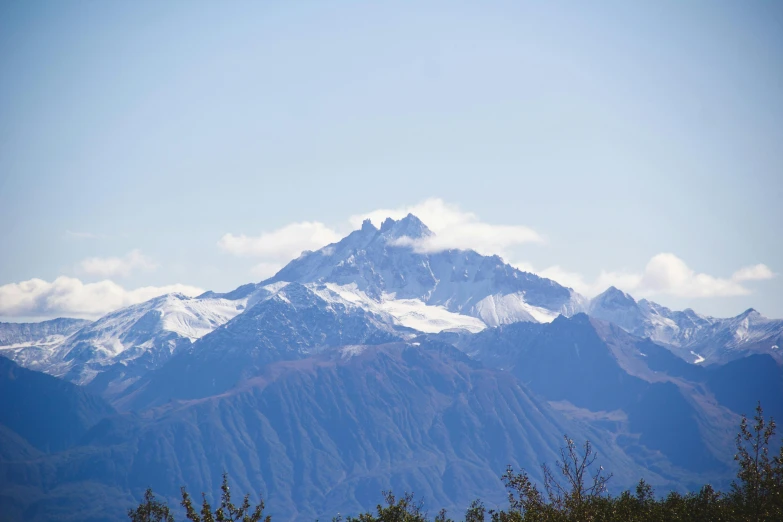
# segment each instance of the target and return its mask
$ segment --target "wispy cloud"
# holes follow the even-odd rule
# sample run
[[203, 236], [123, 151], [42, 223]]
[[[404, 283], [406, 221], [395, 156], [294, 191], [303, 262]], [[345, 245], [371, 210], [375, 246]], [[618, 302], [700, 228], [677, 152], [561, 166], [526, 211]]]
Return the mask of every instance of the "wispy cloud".
[[218, 245], [221, 249], [238, 256], [250, 256], [285, 261], [297, 257], [303, 250], [316, 249], [342, 238], [334, 230], [319, 222], [300, 222], [290, 224], [276, 230], [264, 232], [257, 236], [237, 235], [227, 233], [219, 240]]
[[40, 279], [34, 279], [0, 286], [0, 316], [35, 318], [47, 318], [64, 316], [94, 319], [119, 308], [142, 302], [161, 295], [176, 292], [191, 296], [202, 294], [202, 289], [188, 285], [176, 284], [161, 286], [149, 286], [129, 290], [109, 280], [86, 284], [75, 278], [62, 276], [50, 282]]
[[773, 279], [776, 275], [770, 268], [763, 264], [754, 265], [742, 268], [734, 273], [731, 278], [735, 281], [754, 281]]
[[[398, 244], [409, 246], [419, 252], [433, 252], [451, 249], [473, 249], [485, 254], [504, 254], [507, 248], [524, 243], [542, 242], [543, 238], [532, 229], [519, 225], [499, 225], [486, 223], [473, 213], [462, 211], [457, 205], [449, 204], [438, 198], [431, 198], [411, 206], [404, 206], [393, 209], [379, 209], [360, 214], [351, 215], [347, 220], [347, 224], [354, 229], [360, 228], [363, 221], [368, 218], [378, 227], [386, 218], [401, 219], [411, 212], [422, 220], [436, 235], [425, 238], [403, 238]], [[344, 236], [337, 231], [345, 229], [345, 225], [331, 227], [319, 221], [292, 223], [278, 229], [251, 236], [240, 234], [227, 233], [217, 243], [222, 250], [237, 256], [255, 257], [261, 260], [250, 271], [258, 277], [267, 277], [272, 275], [289, 261], [297, 257], [305, 250], [316, 250], [339, 240]]]
[[641, 297], [660, 295], [668, 295], [687, 298], [720, 297], [746, 295], [752, 293], [744, 282], [767, 280], [777, 275], [763, 263], [738, 269], [729, 277], [721, 277], [695, 271], [673, 253], [661, 253], [652, 257], [643, 269], [637, 272], [609, 271], [602, 271], [594, 281], [587, 281], [580, 273], [566, 270], [559, 266], [554, 266], [537, 271], [528, 265], [518, 266], [529, 271], [533, 271], [544, 277], [550, 278], [587, 296], [594, 296], [612, 286]]
[[419, 252], [434, 252], [452, 249], [472, 249], [484, 254], [505, 254], [509, 247], [527, 243], [543, 243], [543, 237], [533, 229], [520, 225], [502, 225], [486, 223], [473, 213], [461, 210], [457, 205], [447, 203], [439, 198], [431, 198], [417, 204], [391, 209], [380, 209], [362, 214], [353, 215], [349, 220], [353, 228], [358, 228], [365, 219], [370, 219], [377, 227], [385, 218], [400, 219], [411, 213], [420, 218], [435, 235], [427, 238], [412, 239], [404, 242]]
[[103, 277], [126, 277], [136, 270], [150, 271], [155, 269], [157, 265], [149, 257], [145, 255], [138, 249], [134, 249], [122, 257], [92, 257], [82, 260], [79, 264], [79, 270], [83, 273]]

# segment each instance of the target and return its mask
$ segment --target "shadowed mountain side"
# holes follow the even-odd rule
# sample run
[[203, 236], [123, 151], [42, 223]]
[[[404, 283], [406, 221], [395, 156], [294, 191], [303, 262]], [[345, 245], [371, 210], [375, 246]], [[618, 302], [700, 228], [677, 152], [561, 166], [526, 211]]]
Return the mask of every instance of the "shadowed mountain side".
[[[192, 492], [217, 491], [222, 471], [227, 471], [238, 491], [262, 491], [272, 514], [284, 520], [310, 520], [370, 509], [378, 502], [381, 489], [416, 492], [431, 506], [463, 509], [472, 498], [481, 497], [490, 505], [503, 504], [506, 498], [499, 476], [508, 464], [526, 468], [538, 479], [540, 462], [554, 462], [565, 432], [577, 440], [591, 439], [601, 455], [601, 462], [615, 473], [616, 487], [631, 485], [643, 476], [656, 485], [671, 484], [633, 463], [606, 435], [567, 419], [531, 397], [511, 374], [483, 368], [450, 346], [428, 342], [417, 346], [399, 343], [379, 346], [352, 346], [304, 360], [281, 361], [268, 365], [261, 374], [220, 396], [169, 404], [144, 414], [144, 418], [125, 415], [103, 421], [83, 439], [84, 447], [29, 464], [32, 470], [17, 462], [0, 476], [22, 477], [14, 486], [46, 490], [59, 476], [71, 484], [114, 484], [139, 498], [148, 485], [172, 502], [183, 484]], [[50, 502], [67, 502], [61, 499], [42, 499], [34, 508], [40, 512], [55, 509]]]
[[0, 424], [0, 461], [10, 461], [29, 460], [40, 457], [42, 453], [31, 445], [25, 439], [9, 428]]
[[7, 358], [0, 357], [0, 425], [4, 425], [41, 451], [52, 452], [63, 450], [73, 445], [94, 425], [103, 418], [114, 413], [114, 409], [99, 397], [91, 394], [78, 386], [52, 376], [23, 368]]
[[[692, 472], [727, 471], [730, 463], [717, 460], [728, 453], [723, 450], [728, 443], [734, 417], [721, 412], [720, 406], [704, 397], [699, 382], [689, 382], [682, 377], [707, 379], [703, 368], [690, 368], [688, 364], [648, 340], [636, 338], [618, 327], [578, 314], [571, 318], [560, 317], [550, 324], [514, 324], [486, 330], [477, 334], [456, 339], [461, 348], [486, 364], [510, 371], [535, 393], [548, 401], [563, 402], [593, 412], [617, 412], [624, 420], [623, 431], [636, 435], [640, 443], [650, 450], [660, 452], [676, 466]], [[704, 435], [717, 424], [726, 430], [725, 436], [710, 444], [704, 444]]]
[[762, 402], [765, 412], [779, 422], [783, 420], [783, 367], [779, 366], [772, 357], [766, 354], [754, 354], [744, 358], [735, 360], [722, 366], [711, 366], [707, 368], [706, 377], [709, 388], [720, 402], [733, 411], [740, 414], [753, 411], [758, 401]]

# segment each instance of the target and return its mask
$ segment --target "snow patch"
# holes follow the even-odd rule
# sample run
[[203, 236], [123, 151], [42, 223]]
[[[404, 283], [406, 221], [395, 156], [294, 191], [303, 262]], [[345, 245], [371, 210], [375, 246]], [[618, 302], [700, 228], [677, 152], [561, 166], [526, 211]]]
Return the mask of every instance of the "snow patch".
[[366, 345], [347, 345], [341, 348], [340, 352], [342, 359], [349, 359], [362, 353], [366, 350]]
[[494, 326], [522, 321], [542, 323], [552, 322], [559, 314], [550, 310], [532, 305], [526, 302], [522, 293], [513, 293], [504, 295], [490, 295], [478, 302], [474, 307], [479, 317], [488, 325]]
[[693, 351], [690, 351], [691, 354], [696, 357], [696, 358], [693, 363], [694, 364], [699, 364], [705, 361], [706, 359], [699, 354]]
[[312, 284], [306, 285], [320, 297], [329, 302], [340, 301], [361, 308], [385, 318], [394, 324], [410, 328], [427, 333], [435, 333], [450, 329], [465, 329], [474, 333], [486, 329], [486, 324], [477, 318], [452, 312], [441, 306], [428, 305], [419, 299], [396, 299], [394, 294], [383, 294], [380, 300], [373, 299], [357, 288], [357, 284], [339, 285], [332, 283], [322, 285]]

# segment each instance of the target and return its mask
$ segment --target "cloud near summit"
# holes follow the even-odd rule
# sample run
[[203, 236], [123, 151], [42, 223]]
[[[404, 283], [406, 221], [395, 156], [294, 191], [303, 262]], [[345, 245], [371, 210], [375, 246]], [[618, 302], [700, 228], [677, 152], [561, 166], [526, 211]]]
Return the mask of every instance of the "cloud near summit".
[[[431, 237], [402, 239], [399, 243], [411, 246], [417, 252], [435, 252], [450, 249], [472, 249], [484, 254], [502, 254], [510, 247], [526, 243], [542, 243], [544, 238], [529, 227], [518, 225], [495, 225], [480, 220], [474, 213], [462, 211], [457, 205], [449, 204], [439, 198], [431, 198], [414, 205], [388, 209], [380, 209], [350, 216], [347, 221], [352, 229], [358, 229], [366, 218], [378, 227], [387, 218], [398, 220], [411, 213], [418, 217], [435, 234]], [[233, 255], [255, 257], [261, 261], [252, 269], [253, 274], [262, 277], [270, 276], [285, 263], [301, 254], [305, 250], [315, 250], [340, 240], [344, 235], [337, 230], [346, 230], [345, 226], [330, 227], [320, 222], [301, 222], [290, 224], [272, 231], [263, 232], [255, 236], [227, 233], [218, 242], [219, 248]]]
[[[292, 223], [283, 227], [254, 236], [225, 234], [217, 244], [220, 248], [232, 255], [254, 257], [257, 261], [250, 273], [262, 279], [272, 276], [289, 261], [305, 250], [315, 250], [341, 239], [349, 230], [359, 229], [367, 218], [378, 228], [386, 218], [399, 220], [411, 213], [416, 216], [435, 234], [427, 237], [398, 239], [397, 244], [409, 246], [418, 252], [430, 253], [451, 249], [472, 249], [484, 255], [498, 254], [506, 259], [509, 248], [530, 243], [545, 243], [543, 236], [531, 228], [520, 225], [498, 225], [484, 222], [474, 213], [462, 210], [458, 205], [450, 204], [439, 198], [430, 198], [413, 205], [379, 209], [349, 216], [346, 226], [331, 227], [321, 222], [308, 222]], [[620, 271], [604, 270], [592, 281], [588, 281], [581, 273], [565, 269], [558, 264], [537, 270], [528, 264], [515, 264], [518, 268], [551, 279], [588, 297], [597, 295], [612, 285], [642, 297], [662, 295], [690, 298], [738, 296], [751, 293], [746, 283], [771, 279], [777, 275], [763, 263], [740, 268], [728, 277], [719, 277], [695, 271], [674, 253], [659, 253], [651, 258], [642, 270], [636, 271]]]
[[541, 235], [529, 227], [518, 225], [497, 225], [483, 222], [474, 213], [462, 211], [457, 205], [448, 204], [439, 198], [430, 198], [418, 204], [394, 209], [381, 209], [366, 213], [351, 216], [349, 220], [353, 228], [358, 228], [365, 219], [369, 219], [378, 227], [385, 218], [401, 219], [410, 213], [418, 217], [436, 235], [412, 240], [405, 242], [419, 252], [429, 253], [452, 249], [472, 249], [486, 255], [498, 254], [502, 256], [509, 247], [527, 243], [540, 243], [544, 241]]

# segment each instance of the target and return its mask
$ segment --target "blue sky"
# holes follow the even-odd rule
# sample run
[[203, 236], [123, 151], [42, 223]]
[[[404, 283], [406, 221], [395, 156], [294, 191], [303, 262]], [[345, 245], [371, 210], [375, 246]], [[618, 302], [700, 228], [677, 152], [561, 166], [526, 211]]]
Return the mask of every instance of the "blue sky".
[[278, 2], [148, 2], [3, 2], [0, 13], [0, 319], [17, 320], [65, 315], [90, 316], [169, 290], [228, 289], [263, 278], [301, 249], [316, 247], [349, 231], [361, 216], [415, 212], [444, 238], [444, 245], [498, 252], [508, 261], [593, 295], [611, 283], [669, 306], [729, 317], [751, 306], [771, 317], [783, 317], [783, 240], [783, 6], [777, 2]]

